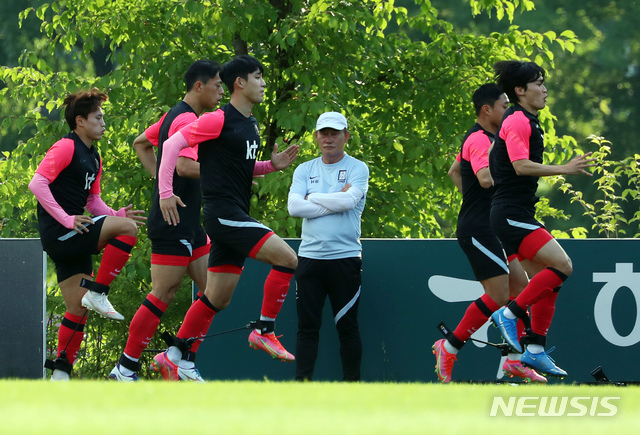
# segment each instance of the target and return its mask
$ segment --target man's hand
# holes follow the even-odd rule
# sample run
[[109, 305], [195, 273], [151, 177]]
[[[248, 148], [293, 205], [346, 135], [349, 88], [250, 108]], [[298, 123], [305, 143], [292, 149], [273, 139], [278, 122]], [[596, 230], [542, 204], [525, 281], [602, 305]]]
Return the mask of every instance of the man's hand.
[[86, 226], [93, 223], [93, 219], [89, 216], [85, 215], [75, 215], [74, 218], [74, 223], [73, 230], [81, 234], [84, 232], [89, 232], [89, 231]]
[[124, 208], [126, 216], [126, 217], [131, 219], [135, 222], [137, 226], [141, 226], [145, 224], [147, 217], [140, 215], [145, 212], [142, 210], [132, 210], [133, 206], [134, 205], [130, 204]]
[[577, 156], [567, 163], [565, 166], [568, 175], [581, 173], [590, 176], [594, 175], [586, 170], [586, 168], [597, 166], [596, 159], [594, 158], [587, 158], [593, 154], [591, 151], [582, 155]]
[[352, 185], [350, 183], [346, 183], [344, 187], [341, 190], [341, 192], [347, 192]]
[[293, 161], [297, 158], [299, 150], [299, 145], [294, 144], [288, 147], [287, 149], [280, 153], [277, 152], [278, 148], [278, 144], [274, 144], [274, 148], [271, 157], [271, 163], [276, 170], [281, 170], [286, 168], [291, 165]]
[[187, 207], [178, 196], [174, 195], [172, 197], [165, 199], [159, 199], [160, 206], [164, 220], [170, 225], [176, 225], [180, 222], [179, 215], [177, 208], [177, 204], [183, 207]]

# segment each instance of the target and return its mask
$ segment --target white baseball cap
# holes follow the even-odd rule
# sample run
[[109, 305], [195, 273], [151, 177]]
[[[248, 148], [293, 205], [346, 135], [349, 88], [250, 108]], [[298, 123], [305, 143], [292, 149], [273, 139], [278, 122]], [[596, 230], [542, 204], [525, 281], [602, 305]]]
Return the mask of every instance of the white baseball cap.
[[316, 125], [316, 132], [324, 128], [331, 128], [337, 130], [343, 130], [348, 128], [347, 120], [341, 113], [335, 112], [325, 112], [319, 116]]

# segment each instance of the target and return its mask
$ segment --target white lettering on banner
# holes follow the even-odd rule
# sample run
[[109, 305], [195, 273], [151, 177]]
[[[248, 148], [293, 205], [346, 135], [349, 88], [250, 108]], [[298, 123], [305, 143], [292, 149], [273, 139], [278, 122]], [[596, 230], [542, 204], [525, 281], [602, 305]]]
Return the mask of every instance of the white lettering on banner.
[[[484, 294], [484, 290], [482, 284], [477, 281], [438, 275], [432, 275], [428, 281], [428, 285], [432, 293], [440, 299], [446, 302], [470, 302], [476, 300]], [[488, 341], [488, 329], [491, 324], [490, 319], [486, 323], [471, 335], [472, 338], [486, 342]], [[507, 357], [502, 357], [499, 363], [497, 372], [496, 379], [501, 379], [505, 376], [502, 369], [502, 365]], [[471, 341], [476, 347], [483, 348], [487, 346], [485, 343]]]
[[[640, 341], [640, 273], [633, 273], [633, 263], [616, 263], [615, 272], [611, 273], [603, 272], [593, 273], [593, 282], [601, 282], [606, 283], [599, 292], [594, 305], [594, 318], [598, 330], [605, 339], [611, 343], [618, 346], [623, 347], [633, 346]], [[636, 322], [631, 332], [626, 336], [622, 336], [617, 332], [613, 323], [612, 308], [614, 297], [618, 290], [623, 287], [630, 289], [633, 294], [636, 304]]]
[[[470, 302], [476, 300], [484, 294], [484, 290], [482, 284], [477, 281], [437, 275], [432, 275], [428, 281], [428, 285], [432, 293], [440, 299], [446, 302]], [[473, 338], [484, 341], [488, 341], [488, 336], [487, 331], [492, 322], [488, 321], [472, 335]], [[484, 343], [473, 342], [474, 345], [481, 348], [486, 347]]]
[[501, 415], [507, 417], [515, 416], [520, 417], [559, 417], [563, 416], [570, 417], [580, 417], [588, 415], [594, 417], [611, 417], [616, 415], [618, 411], [618, 406], [610, 402], [620, 400], [620, 397], [596, 397], [585, 396], [569, 397], [565, 396], [561, 397], [555, 396], [524, 396], [518, 398], [512, 395], [506, 401], [504, 397], [496, 396], [493, 400], [489, 416], [493, 417]]
[[257, 154], [258, 144], [254, 139], [254, 143], [250, 143], [247, 139], [246, 143], [247, 147], [246, 158], [248, 160], [254, 160], [257, 158]]

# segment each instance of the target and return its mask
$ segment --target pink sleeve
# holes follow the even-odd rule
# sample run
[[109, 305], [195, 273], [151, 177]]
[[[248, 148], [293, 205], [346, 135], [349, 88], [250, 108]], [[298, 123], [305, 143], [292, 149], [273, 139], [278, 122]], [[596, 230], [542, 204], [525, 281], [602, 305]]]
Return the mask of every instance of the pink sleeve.
[[254, 176], [267, 174], [268, 173], [274, 172], [276, 170], [273, 166], [271, 162], [272, 161], [256, 161], [255, 164], [253, 174]]
[[464, 148], [468, 152], [467, 160], [470, 161], [474, 174], [478, 174], [478, 171], [489, 166], [488, 157], [488, 150], [491, 145], [491, 139], [482, 131], [478, 131], [469, 136], [469, 137], [465, 143]]
[[[169, 130], [169, 136], [170, 138], [173, 134], [197, 119], [196, 113], [190, 112], [185, 112], [176, 117], [172, 123]], [[193, 148], [189, 147], [189, 148], [182, 149], [179, 155], [181, 157], [186, 157], [191, 159], [197, 162], [197, 145]]]
[[187, 141], [188, 145], [192, 147], [206, 141], [219, 137], [224, 123], [224, 111], [220, 110], [207, 113], [202, 116], [193, 122], [184, 127], [180, 131]]
[[460, 164], [461, 160], [461, 153], [458, 153], [455, 158], [455, 160], [459, 162]]
[[164, 114], [159, 121], [155, 123], [146, 129], [144, 133], [147, 140], [157, 147], [159, 144], [159, 140], [160, 128], [163, 121], [167, 114]]
[[64, 210], [57, 202], [53, 196], [49, 187], [50, 181], [47, 177], [37, 171], [28, 186], [33, 193], [40, 204], [53, 218], [66, 228], [73, 229], [74, 225], [74, 216], [68, 215]]
[[[185, 112], [176, 117], [172, 123], [169, 130], [169, 138], [176, 132], [198, 118], [193, 112]], [[145, 135], [150, 142], [155, 146], [159, 146], [160, 128], [167, 114], [164, 114], [160, 120], [145, 130]], [[184, 149], [180, 152], [180, 156], [186, 157], [197, 161], [197, 150], [196, 153], [188, 149]]]
[[97, 216], [104, 215], [111, 216], [115, 216], [126, 217], [126, 212], [124, 208], [119, 209], [121, 210], [116, 211], [106, 205], [99, 194], [90, 193], [88, 196], [87, 203], [85, 207], [92, 215]]
[[524, 159], [530, 159], [530, 148], [531, 126], [527, 117], [521, 112], [516, 112], [505, 119], [500, 130], [500, 137], [505, 141], [508, 154], [511, 162]]
[[198, 145], [197, 145], [193, 147], [188, 147], [181, 150], [179, 156], [180, 157], [184, 157], [188, 158], [197, 162], [198, 160]]
[[63, 170], [69, 165], [73, 157], [75, 147], [73, 139], [63, 138], [55, 143], [47, 152], [45, 156], [37, 168], [36, 173], [40, 174], [48, 179], [49, 182], [53, 182], [61, 172]]
[[207, 113], [186, 126], [172, 136], [164, 143], [163, 150], [163, 156], [159, 170], [158, 177], [158, 182], [160, 199], [166, 199], [173, 196], [173, 175], [178, 158], [181, 150], [189, 146], [193, 147], [203, 142], [219, 137], [221, 131], [224, 124], [224, 113], [221, 109], [216, 111]]
[[165, 141], [163, 147], [163, 156], [158, 173], [158, 183], [160, 199], [166, 199], [173, 196], [173, 176], [178, 158], [181, 150], [189, 146], [189, 145], [181, 131], [175, 134]]

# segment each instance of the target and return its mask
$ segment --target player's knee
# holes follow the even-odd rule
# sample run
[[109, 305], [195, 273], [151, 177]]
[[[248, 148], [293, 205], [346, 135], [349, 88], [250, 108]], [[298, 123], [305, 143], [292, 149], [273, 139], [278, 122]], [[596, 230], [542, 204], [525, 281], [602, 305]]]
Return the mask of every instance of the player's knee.
[[284, 258], [282, 266], [292, 269], [296, 269], [298, 264], [298, 259], [296, 254], [293, 250]]
[[230, 299], [226, 299], [228, 300], [224, 300], [217, 303], [211, 304], [218, 310], [216, 311], [221, 311], [225, 309], [229, 306], [230, 302]]
[[230, 297], [222, 295], [210, 295], [205, 292], [205, 297], [209, 300], [210, 304], [217, 312], [221, 311], [225, 309], [229, 306], [231, 299]]
[[177, 292], [180, 287], [179, 285], [175, 286], [154, 286], [152, 290], [151, 294], [164, 303], [170, 305], [173, 301]]
[[572, 262], [570, 258], [567, 257], [566, 260], [555, 266], [553, 266], [554, 268], [562, 273], [567, 277], [568, 277], [572, 274], [573, 270]]
[[138, 228], [134, 220], [129, 218], [126, 218], [126, 220], [123, 224], [121, 230], [121, 235], [124, 235], [136, 237], [138, 236]]

